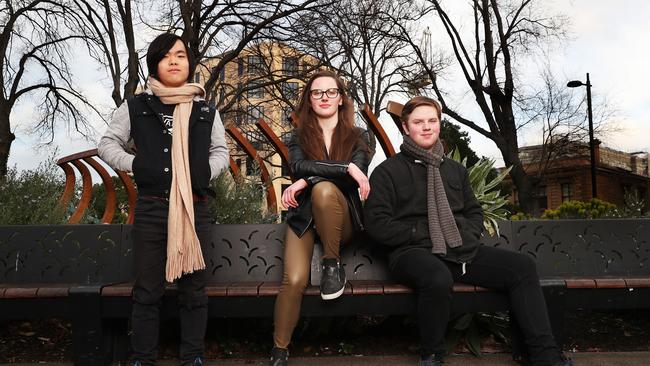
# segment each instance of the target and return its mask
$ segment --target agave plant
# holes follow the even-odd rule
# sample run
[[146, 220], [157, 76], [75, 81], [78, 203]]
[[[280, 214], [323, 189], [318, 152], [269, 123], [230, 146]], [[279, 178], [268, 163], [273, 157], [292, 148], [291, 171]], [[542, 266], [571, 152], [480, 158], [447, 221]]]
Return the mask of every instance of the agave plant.
[[505, 168], [494, 178], [489, 181], [489, 176], [494, 164], [494, 159], [483, 158], [474, 165], [468, 168], [466, 167], [467, 159], [461, 159], [459, 151], [456, 149], [448, 153], [447, 157], [460, 163], [468, 169], [469, 180], [474, 193], [483, 210], [484, 216], [484, 227], [491, 236], [500, 234], [497, 222], [498, 219], [507, 219], [509, 212], [504, 206], [507, 202], [506, 196], [501, 195], [500, 191], [495, 189], [500, 182], [505, 178], [510, 171], [511, 167]]

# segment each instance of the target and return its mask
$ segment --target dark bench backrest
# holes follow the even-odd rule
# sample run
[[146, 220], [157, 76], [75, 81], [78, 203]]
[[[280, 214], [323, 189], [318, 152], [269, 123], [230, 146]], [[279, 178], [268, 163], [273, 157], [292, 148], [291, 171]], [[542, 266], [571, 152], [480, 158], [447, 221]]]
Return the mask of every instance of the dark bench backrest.
[[[500, 233], [498, 237], [485, 236], [481, 239], [483, 244], [521, 252], [532, 256], [536, 261], [540, 278], [569, 277], [601, 277], [610, 276], [633, 277], [637, 276], [644, 277], [650, 276], [650, 219], [618, 219], [616, 220], [565, 220], [503, 221], [499, 222]], [[385, 262], [373, 253], [374, 247], [366, 243], [354, 243], [342, 251], [342, 261], [345, 265], [348, 280], [390, 279]], [[312, 265], [312, 284], [318, 284], [320, 280], [320, 266], [317, 260], [322, 254], [322, 248], [317, 246]]]
[[[622, 219], [618, 220], [509, 221], [500, 222], [500, 237], [483, 237], [484, 244], [522, 252], [535, 257], [541, 278], [565, 277], [650, 277], [650, 219]], [[58, 225], [54, 226], [0, 226], [0, 283], [112, 283], [132, 280], [132, 266], [131, 225]], [[258, 225], [214, 225], [213, 239], [205, 253], [212, 283], [248, 282], [253, 281], [268, 282], [281, 280], [283, 248], [282, 243], [286, 226], [279, 224]], [[358, 241], [342, 249], [343, 260], [349, 280], [389, 280], [381, 247], [363, 241]], [[312, 265], [312, 283], [318, 284], [320, 278], [318, 259], [323, 251], [317, 244]]]

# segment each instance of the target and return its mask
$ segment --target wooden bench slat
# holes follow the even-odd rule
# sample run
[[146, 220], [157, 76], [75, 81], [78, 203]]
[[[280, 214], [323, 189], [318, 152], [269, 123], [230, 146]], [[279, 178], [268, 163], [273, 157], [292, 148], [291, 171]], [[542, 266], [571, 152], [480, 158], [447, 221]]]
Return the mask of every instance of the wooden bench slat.
[[412, 289], [406, 286], [400, 284], [394, 283], [390, 283], [388, 284], [384, 284], [383, 289], [384, 287], [384, 294], [402, 294], [413, 293]]
[[453, 288], [453, 292], [465, 293], [470, 292], [476, 292], [476, 286], [462, 283], [454, 283]]
[[231, 283], [226, 289], [226, 296], [258, 296], [259, 292], [258, 290], [262, 283], [263, 282], [237, 282], [235, 283]]
[[593, 279], [586, 279], [574, 278], [572, 279], [565, 279], [565, 282], [567, 286], [567, 288], [596, 288], [596, 281]]
[[304, 295], [309, 296], [313, 296], [320, 295], [320, 290], [318, 286], [307, 286]]
[[632, 288], [637, 287], [639, 288], [650, 287], [650, 278], [627, 278], [625, 279], [627, 287]]
[[37, 290], [36, 297], [41, 298], [48, 298], [67, 297], [69, 293], [70, 287], [68, 286], [51, 286], [46, 287], [39, 287]]
[[381, 281], [363, 280], [353, 280], [349, 282], [352, 288], [352, 295], [383, 295], [384, 293], [382, 283]]
[[132, 296], [133, 282], [128, 282], [106, 286], [102, 288], [101, 296], [114, 297], [128, 297]]
[[14, 298], [12, 299], [21, 298], [35, 298], [37, 293], [38, 287], [15, 287], [11, 288], [7, 288], [4, 294], [4, 298]]
[[598, 288], [627, 288], [627, 285], [625, 279], [619, 278], [603, 278], [599, 279], [595, 279], [597, 289]]
[[227, 296], [227, 291], [229, 284], [217, 283], [219, 284], [207, 284], [205, 288], [206, 293], [208, 297], [222, 297]]
[[259, 288], [259, 296], [275, 296], [279, 293], [281, 286], [281, 282], [264, 282]]

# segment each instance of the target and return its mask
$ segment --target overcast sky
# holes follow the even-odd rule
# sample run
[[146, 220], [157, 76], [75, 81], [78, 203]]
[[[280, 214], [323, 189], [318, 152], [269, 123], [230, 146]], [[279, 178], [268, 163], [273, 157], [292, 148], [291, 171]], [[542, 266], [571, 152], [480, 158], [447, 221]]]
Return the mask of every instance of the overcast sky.
[[[543, 1], [554, 10], [564, 13], [570, 21], [569, 27], [571, 38], [565, 45], [554, 48], [551, 66], [557, 78], [565, 84], [568, 80], [578, 79], [584, 81], [585, 73], [589, 72], [594, 96], [616, 107], [616, 115], [609, 123], [615, 124], [620, 131], [600, 138], [605, 146], [629, 152], [650, 150], [650, 74], [650, 2], [642, 0], [620, 0], [615, 2], [603, 0], [569, 0], [565, 1]], [[13, 128], [17, 137], [12, 146], [9, 165], [24, 169], [34, 168], [56, 149], [58, 157], [94, 148], [97, 140], [107, 127], [101, 122], [95, 122], [96, 134], [89, 142], [77, 137], [74, 133], [60, 129], [52, 146], [37, 150], [33, 149], [39, 142], [38, 137], [29, 134], [29, 122], [33, 120], [32, 107], [26, 99], [12, 115]], [[113, 109], [108, 80], [84, 54], [75, 54], [75, 63], [80, 87], [97, 106], [106, 111]], [[473, 148], [481, 155], [493, 158], [501, 165], [500, 154], [492, 142], [469, 130]], [[536, 144], [541, 131], [529, 131], [520, 136], [520, 145]], [[379, 116], [396, 146], [401, 142], [390, 120], [384, 116]], [[447, 39], [434, 33], [432, 37], [435, 47], [443, 47]], [[467, 87], [453, 77], [448, 81], [459, 89]], [[534, 66], [528, 70], [530, 79], [538, 76]], [[470, 97], [457, 103], [468, 103], [468, 109], [473, 108]], [[575, 92], [584, 92], [584, 88], [578, 88]], [[375, 160], [379, 160], [383, 157], [379, 153]], [[466, 2], [452, 2], [460, 5]]]

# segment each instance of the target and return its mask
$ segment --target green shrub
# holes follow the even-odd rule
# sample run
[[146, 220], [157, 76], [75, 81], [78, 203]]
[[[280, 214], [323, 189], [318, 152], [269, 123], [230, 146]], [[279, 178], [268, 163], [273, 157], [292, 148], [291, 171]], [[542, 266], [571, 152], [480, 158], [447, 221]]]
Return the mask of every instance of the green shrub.
[[510, 216], [510, 220], [518, 221], [519, 220], [529, 220], [533, 219], [532, 215], [519, 211], [514, 214]]
[[266, 209], [265, 192], [264, 186], [257, 182], [248, 181], [241, 177], [234, 179], [229, 171], [225, 171], [217, 178], [211, 182], [211, 188], [215, 191], [216, 195], [215, 199], [210, 200], [210, 211], [214, 222], [222, 224], [247, 224], [272, 223], [277, 221], [277, 215], [269, 213]]
[[4, 179], [0, 179], [0, 224], [7, 225], [52, 224], [62, 224], [66, 222], [66, 210], [59, 207], [59, 200], [65, 185], [65, 181], [62, 175], [55, 172], [58, 168], [53, 162], [42, 163], [38, 168], [19, 172], [15, 167], [9, 169]]
[[629, 190], [625, 189], [624, 194], [624, 206], [616, 209], [616, 217], [627, 218], [635, 218], [648, 217], [650, 214], [650, 212], [646, 210], [646, 201], [642, 198], [640, 196], [637, 190]]
[[[91, 202], [82, 220], [82, 223], [100, 223], [103, 215], [106, 203], [106, 188], [102, 181], [102, 183], [93, 184]], [[128, 219], [128, 195], [123, 183], [118, 176], [112, 176], [111, 179], [112, 179], [116, 194], [116, 209], [111, 224], [125, 224]]]
[[541, 217], [543, 219], [557, 220], [558, 219], [592, 219], [599, 218], [616, 217], [616, 207], [614, 204], [595, 198], [587, 202], [575, 200], [564, 201], [558, 208], [551, 210], [549, 209], [545, 210]]
[[[506, 196], [501, 194], [500, 190], [495, 188], [500, 184], [510, 171], [510, 167], [503, 170], [495, 176], [491, 173], [494, 171], [494, 160], [490, 159], [482, 158], [475, 164], [468, 168], [469, 181], [475, 195], [483, 210], [484, 218], [484, 226], [490, 235], [498, 235], [498, 227], [497, 220], [502, 219], [507, 219], [509, 214], [508, 210], [504, 207], [508, 202]], [[461, 159], [459, 152], [454, 150], [448, 154], [448, 157], [466, 166], [468, 159]]]

